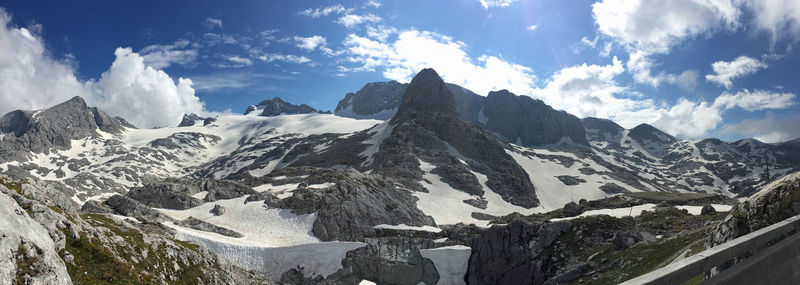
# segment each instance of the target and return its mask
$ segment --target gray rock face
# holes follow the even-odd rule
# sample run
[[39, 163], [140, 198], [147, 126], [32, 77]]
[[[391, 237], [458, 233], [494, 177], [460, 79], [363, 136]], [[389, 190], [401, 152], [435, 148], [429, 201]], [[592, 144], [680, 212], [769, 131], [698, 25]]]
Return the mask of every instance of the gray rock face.
[[[419, 159], [435, 165], [433, 172], [440, 175], [445, 174], [443, 180], [455, 188], [472, 194], [483, 194], [471, 169], [488, 177], [486, 185], [508, 202], [525, 207], [533, 207], [538, 205], [535, 190], [526, 173], [505, 151], [506, 144], [500, 140], [493, 134], [476, 125], [463, 121], [458, 114], [454, 97], [433, 69], [425, 69], [416, 75], [407, 88], [397, 115], [389, 123], [394, 127], [391, 135], [382, 142], [379, 152], [374, 155], [373, 166], [381, 173], [394, 177], [408, 186], [423, 191], [419, 185], [422, 173], [419, 169]], [[457, 162], [452, 150], [464, 157], [469, 167]]]
[[568, 186], [577, 185], [581, 183], [585, 183], [587, 181], [577, 176], [561, 175], [560, 176], [556, 176], [561, 182]]
[[[458, 85], [446, 83], [445, 87], [453, 95], [458, 113], [464, 120], [483, 125], [488, 129], [502, 135], [511, 141], [518, 141], [525, 146], [544, 146], [558, 143], [564, 138], [569, 138], [573, 143], [588, 146], [584, 128], [579, 118], [562, 111], [556, 111], [541, 101], [525, 96], [517, 96], [505, 90], [489, 93], [488, 97], [484, 97]], [[370, 83], [356, 93], [349, 93], [339, 103], [335, 114], [346, 117], [388, 119], [395, 114], [394, 110], [407, 103], [402, 101], [403, 95], [409, 85], [390, 81]], [[407, 102], [411, 104], [437, 106], [442, 102], [435, 101], [436, 97], [423, 98], [418, 102]], [[439, 110], [447, 113], [452, 110]]]
[[0, 282], [7, 284], [73, 284], [64, 263], [57, 253], [57, 246], [45, 228], [36, 221], [10, 197], [6, 193], [12, 192], [0, 184], [0, 216], [2, 220], [0, 230]]
[[97, 108], [89, 108], [81, 97], [74, 97], [68, 101], [40, 111], [13, 111], [0, 118], [0, 133], [13, 134], [13, 136], [5, 136], [0, 143], [0, 161], [16, 160], [23, 161], [28, 160], [22, 152], [48, 153], [52, 149], [65, 150], [71, 148], [71, 139], [79, 139], [98, 135], [97, 129], [109, 133], [120, 133], [124, 128], [121, 122], [117, 119], [109, 116]]
[[591, 117], [588, 117], [581, 120], [586, 130], [587, 138], [592, 141], [619, 141], [618, 137], [619, 138], [625, 129], [620, 126], [612, 121], [607, 119], [603, 119]]
[[210, 212], [216, 216], [220, 216], [224, 214], [225, 213], [225, 209], [224, 207], [217, 204], [216, 203]]
[[135, 218], [144, 223], [158, 223], [166, 221], [172, 221], [173, 219], [153, 209], [142, 203], [125, 196], [119, 195], [114, 195], [104, 202], [105, 204], [112, 208], [116, 212], [121, 215]]
[[432, 246], [431, 240], [398, 237], [390, 238], [367, 239], [367, 246], [348, 252], [342, 263], [342, 269], [328, 277], [326, 281], [335, 284], [357, 284], [363, 279], [371, 280], [379, 284], [437, 284], [440, 277], [438, 272], [432, 261], [422, 256], [419, 250]]
[[642, 239], [640, 235], [636, 233], [628, 231], [617, 231], [614, 235], [612, 239], [612, 243], [616, 250], [623, 250], [628, 248], [634, 245]]
[[273, 97], [275, 98], [269, 100], [265, 100], [261, 102], [257, 105], [248, 107], [244, 114], [246, 115], [256, 110], [262, 110], [259, 116], [277, 116], [283, 114], [298, 114], [323, 113], [305, 104], [297, 105], [292, 104], [284, 101], [278, 97]]
[[187, 187], [187, 185], [178, 183], [160, 183], [158, 184], [151, 184], [140, 187], [132, 188], [125, 196], [151, 207], [158, 208], [162, 208], [179, 210], [183, 210], [195, 207], [204, 203], [198, 199], [191, 197], [188, 193], [194, 192]]
[[355, 93], [347, 93], [344, 99], [340, 100], [336, 108], [334, 113], [339, 116], [359, 118], [389, 119], [396, 113], [396, 109], [399, 105], [405, 91], [407, 84], [402, 84], [396, 81], [389, 81], [387, 82], [376, 82], [367, 84]]
[[582, 212], [581, 207], [577, 204], [573, 202], [570, 202], [565, 205], [562, 212], [565, 218], [566, 217], [574, 217], [580, 215]]
[[469, 260], [468, 272], [465, 278], [467, 284], [542, 284], [545, 279], [541, 271], [543, 261], [535, 259], [540, 252], [548, 247], [562, 234], [569, 228], [570, 222], [564, 221], [555, 223], [533, 224], [525, 222], [516, 221], [507, 225], [501, 226], [492, 226], [471, 242], [473, 253]]
[[407, 191], [396, 188], [392, 182], [380, 176], [361, 174], [353, 170], [339, 170], [332, 175], [337, 178], [334, 186], [324, 189], [300, 188], [294, 191], [292, 196], [277, 201], [269, 199], [264, 202], [272, 206], [291, 209], [297, 214], [306, 214], [317, 212], [317, 218], [314, 223], [312, 231], [314, 235], [324, 241], [340, 240], [361, 241], [367, 232], [371, 232], [373, 226], [381, 224], [404, 224], [416, 226], [434, 225], [434, 220], [416, 208], [416, 198]]
[[650, 153], [658, 157], [662, 157], [666, 155], [671, 144], [677, 141], [677, 139], [650, 125], [646, 124], [640, 124], [629, 131], [629, 136], [638, 143], [646, 150]]
[[222, 235], [235, 238], [239, 238], [243, 237], [243, 235], [235, 231], [222, 227], [214, 225], [192, 217], [188, 217], [187, 219], [181, 221], [175, 222], [176, 225], [191, 228], [197, 230], [216, 233]]
[[498, 133], [512, 141], [519, 141], [524, 146], [541, 146], [559, 143], [564, 138], [569, 138], [573, 143], [581, 145], [588, 146], [584, 127], [580, 119], [563, 111], [557, 111], [543, 102], [527, 96], [518, 96], [506, 90], [490, 92], [482, 109], [483, 116], [487, 117], [486, 125], [488, 129]]
[[203, 121], [207, 118], [203, 118], [196, 114], [192, 113], [190, 114], [184, 114], [184, 115], [181, 121], [178, 126], [178, 127], [182, 127], [193, 126], [199, 121]]
[[701, 208], [701, 215], [715, 215], [717, 212], [715, 208], [713, 206], [709, 205], [706, 205]]

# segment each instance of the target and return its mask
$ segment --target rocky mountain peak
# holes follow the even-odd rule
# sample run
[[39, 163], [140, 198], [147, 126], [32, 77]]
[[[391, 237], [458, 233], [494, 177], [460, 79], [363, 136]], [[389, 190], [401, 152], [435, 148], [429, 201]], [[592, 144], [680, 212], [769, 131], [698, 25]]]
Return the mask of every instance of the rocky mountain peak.
[[271, 99], [261, 101], [258, 105], [252, 105], [248, 107], [244, 113], [246, 115], [255, 111], [259, 112], [259, 116], [277, 116], [283, 114], [298, 114], [323, 113], [306, 104], [296, 105], [287, 102], [276, 96]]
[[409, 84], [403, 96], [402, 102], [398, 109], [398, 116], [407, 116], [415, 112], [436, 113], [456, 116], [460, 116], [456, 105], [454, 95], [446, 86], [444, 82], [435, 70], [427, 68], [420, 71], [412, 80]]
[[648, 124], [641, 124], [630, 130], [629, 135], [636, 140], [641, 142], [645, 140], [650, 140], [650, 141], [669, 144], [674, 142], [678, 140], [674, 137]]

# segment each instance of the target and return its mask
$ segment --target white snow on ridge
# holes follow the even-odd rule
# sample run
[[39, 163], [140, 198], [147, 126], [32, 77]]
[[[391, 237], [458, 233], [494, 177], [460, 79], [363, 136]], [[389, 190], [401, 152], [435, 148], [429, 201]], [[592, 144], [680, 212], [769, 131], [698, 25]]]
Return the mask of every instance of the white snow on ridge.
[[369, 145], [364, 151], [358, 155], [366, 157], [364, 164], [371, 164], [373, 160], [373, 155], [379, 151], [380, 146], [384, 140], [390, 136], [393, 130], [393, 126], [390, 125], [388, 121], [372, 127], [369, 131], [374, 134], [368, 139], [363, 142]]
[[[688, 206], [682, 205], [684, 206], [674, 206], [679, 209], [683, 209], [687, 210], [689, 214], [694, 215], [700, 215], [702, 210], [703, 206]], [[733, 207], [729, 205], [719, 204], [709, 204], [718, 212], [729, 212], [732, 208]]]
[[559, 221], [575, 219], [582, 217], [592, 216], [599, 215], [607, 215], [619, 218], [629, 216], [635, 217], [641, 215], [643, 211], [652, 211], [656, 206], [655, 204], [650, 203], [646, 204], [630, 207], [619, 208], [609, 209], [605, 209], [593, 210], [587, 211], [578, 216], [573, 217], [561, 218], [556, 218], [550, 220], [552, 221]]
[[438, 233], [442, 231], [442, 230], [436, 227], [430, 226], [410, 226], [403, 224], [397, 225], [393, 225], [381, 224], [379, 225], [373, 226], [374, 229], [387, 229], [392, 230], [415, 231], [422, 231], [427, 232]]

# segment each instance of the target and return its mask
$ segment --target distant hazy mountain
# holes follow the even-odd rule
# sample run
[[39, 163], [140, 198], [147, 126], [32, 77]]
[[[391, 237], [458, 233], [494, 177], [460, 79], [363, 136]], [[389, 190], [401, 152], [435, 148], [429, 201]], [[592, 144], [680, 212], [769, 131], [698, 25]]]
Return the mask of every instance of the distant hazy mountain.
[[324, 113], [305, 104], [296, 105], [283, 101], [280, 97], [275, 97], [272, 99], [262, 101], [256, 105], [252, 105], [247, 108], [244, 113], [246, 115], [253, 113], [255, 113], [261, 116], [276, 116], [284, 114], [299, 114], [320, 113]]

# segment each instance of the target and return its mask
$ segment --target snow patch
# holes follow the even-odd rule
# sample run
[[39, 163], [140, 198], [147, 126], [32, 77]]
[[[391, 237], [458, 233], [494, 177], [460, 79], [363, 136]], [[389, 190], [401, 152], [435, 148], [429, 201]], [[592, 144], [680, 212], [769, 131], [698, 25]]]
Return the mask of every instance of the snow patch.
[[381, 224], [379, 225], [373, 226], [374, 229], [386, 229], [393, 230], [416, 231], [422, 231], [427, 232], [438, 233], [442, 231], [442, 230], [436, 227], [430, 226], [410, 226], [403, 224], [397, 225], [393, 225]]
[[432, 260], [440, 276], [440, 278], [437, 284], [442, 285], [446, 285], [465, 284], [464, 277], [467, 272], [469, 258], [472, 251], [470, 247], [458, 245], [429, 249], [420, 250], [422, 257]]

